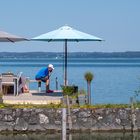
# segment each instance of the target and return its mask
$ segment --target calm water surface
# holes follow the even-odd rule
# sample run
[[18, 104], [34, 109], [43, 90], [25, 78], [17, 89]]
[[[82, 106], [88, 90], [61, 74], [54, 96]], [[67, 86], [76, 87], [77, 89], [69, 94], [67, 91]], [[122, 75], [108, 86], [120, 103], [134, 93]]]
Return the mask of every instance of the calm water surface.
[[[92, 88], [91, 87], [92, 95], [92, 103], [96, 104], [105, 103], [129, 103], [130, 97], [134, 95], [134, 91], [139, 89], [140, 81], [140, 59], [136, 58], [130, 59], [119, 58], [119, 59], [114, 58], [104, 59], [105, 58], [84, 59], [86, 58], [80, 59], [77, 58], [73, 59], [69, 59], [68, 64], [68, 83], [72, 85], [78, 85], [79, 89], [85, 89], [86, 91], [87, 85], [84, 76], [85, 72], [89, 71], [93, 73], [94, 75], [94, 79], [91, 84]], [[25, 76], [30, 77], [30, 79], [34, 79], [36, 72], [41, 68], [46, 66], [50, 63], [54, 64], [55, 69], [51, 77], [51, 89], [55, 89], [55, 82], [56, 76], [58, 79], [59, 89], [61, 89], [60, 85], [64, 84], [63, 83], [63, 60], [59, 59], [38, 58], [34, 59], [28, 58], [20, 59], [14, 58], [16, 59], [4, 58], [5, 59], [0, 58], [0, 73], [5, 72], [11, 71], [15, 73], [22, 71]], [[31, 89], [37, 89], [37, 87], [36, 83], [33, 83], [29, 85]], [[44, 84], [43, 87], [44, 89]]]
[[[112, 132], [108, 133], [79, 133], [81, 134], [77, 133], [75, 134], [67, 135], [67, 140], [139, 140], [140, 138], [140, 133], [133, 133], [135, 134], [127, 133], [115, 133]], [[9, 139], [16, 140], [62, 140], [61, 135], [62, 134], [52, 134], [38, 133], [40, 134], [34, 133], [30, 133], [28, 134], [0, 134], [0, 140], [11, 140]]]

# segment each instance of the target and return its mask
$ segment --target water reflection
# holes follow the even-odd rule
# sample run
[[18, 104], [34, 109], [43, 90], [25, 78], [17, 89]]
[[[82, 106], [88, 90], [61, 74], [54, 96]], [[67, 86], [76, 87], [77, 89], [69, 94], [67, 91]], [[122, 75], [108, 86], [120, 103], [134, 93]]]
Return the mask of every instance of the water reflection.
[[[67, 140], [136, 140], [140, 139], [140, 133], [115, 133], [109, 132], [111, 133], [77, 133], [69, 135], [67, 135]], [[38, 133], [30, 133], [26, 134], [0, 134], [0, 140], [12, 140], [10, 139], [15, 140], [61, 140], [61, 134], [54, 134]]]
[[111, 133], [93, 133], [79, 134], [75, 134], [72, 136], [72, 140], [135, 140], [140, 139], [139, 133], [131, 134], [133, 133], [115, 133], [109, 132]]

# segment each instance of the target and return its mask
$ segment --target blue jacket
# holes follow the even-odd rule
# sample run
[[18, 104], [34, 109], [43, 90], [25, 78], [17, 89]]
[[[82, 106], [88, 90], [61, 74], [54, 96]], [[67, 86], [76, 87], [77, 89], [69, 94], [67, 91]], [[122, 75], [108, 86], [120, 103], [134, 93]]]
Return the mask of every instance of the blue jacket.
[[39, 70], [35, 77], [36, 79], [45, 78], [45, 77], [50, 75], [49, 74], [48, 68], [44, 68], [46, 67], [42, 68], [43, 69]]

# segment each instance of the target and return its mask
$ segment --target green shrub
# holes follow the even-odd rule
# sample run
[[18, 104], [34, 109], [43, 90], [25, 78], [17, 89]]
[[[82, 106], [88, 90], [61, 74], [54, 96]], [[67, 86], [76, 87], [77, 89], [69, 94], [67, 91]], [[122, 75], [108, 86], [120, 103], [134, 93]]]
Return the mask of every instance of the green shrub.
[[65, 95], [66, 95], [70, 96], [74, 94], [75, 90], [74, 86], [63, 86], [62, 88], [64, 96]]
[[54, 104], [50, 103], [52, 104], [48, 104], [44, 105], [46, 104], [43, 105], [39, 104], [41, 105], [29, 104], [0, 104], [0, 109], [3, 108], [12, 108], [17, 109], [17, 108], [21, 109], [26, 108], [61, 108], [64, 106], [60, 103], [61, 104]]

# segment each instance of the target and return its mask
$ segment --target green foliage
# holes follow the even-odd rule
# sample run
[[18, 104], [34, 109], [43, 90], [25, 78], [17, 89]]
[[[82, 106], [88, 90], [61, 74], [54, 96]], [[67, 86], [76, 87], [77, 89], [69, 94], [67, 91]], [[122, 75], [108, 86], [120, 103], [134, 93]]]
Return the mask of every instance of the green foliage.
[[102, 104], [104, 105], [100, 104], [98, 105], [96, 105], [96, 108], [100, 107], [98, 108], [127, 108], [131, 106], [128, 104]]
[[140, 108], [140, 101], [136, 101], [134, 104], [133, 102], [134, 108]]
[[91, 72], [86, 72], [84, 76], [86, 81], [89, 83], [93, 80], [94, 76]]
[[78, 98], [78, 95], [86, 95], [86, 91], [83, 89], [79, 90], [78, 92], [71, 95], [69, 96], [74, 99]]
[[[51, 109], [55, 108], [54, 109], [66, 107], [65, 105], [61, 104], [55, 104], [41, 105], [25, 104], [18, 104], [16, 105], [12, 104], [14, 105], [8, 104], [0, 104], [0, 109], [7, 108], [15, 108], [13, 109], [20, 108], [18, 109], [28, 108], [32, 109], [35, 108], [33, 109], [42, 108], [53, 108]], [[132, 107], [128, 104], [104, 104], [88, 105], [89, 104], [85, 105], [80, 105], [74, 104], [76, 105], [72, 105], [71, 108], [91, 109], [106, 108], [129, 108]], [[134, 104], [135, 109], [136, 108], [140, 108], [140, 102], [136, 104]]]
[[[79, 106], [79, 105], [74, 105], [74, 106], [72, 106], [72, 108], [87, 108], [87, 109], [93, 109], [94, 108], [94, 109], [97, 109], [97, 108], [129, 108], [130, 106], [129, 104], [97, 104], [97, 105], [89, 105], [90, 104], [82, 105], [82, 106]], [[140, 104], [139, 104], [140, 105]], [[140, 106], [139, 107], [140, 107]]]
[[0, 104], [0, 109], [3, 108], [5, 108], [5, 105], [4, 104]]
[[74, 95], [69, 96], [73, 99], [77, 99], [78, 95], [77, 93]]
[[70, 96], [74, 94], [75, 90], [74, 86], [63, 86], [62, 88], [64, 96], [65, 95], [69, 95]]
[[19, 109], [28, 108], [61, 108], [64, 106], [61, 104], [51, 104], [53, 103], [45, 105], [41, 105], [27, 104], [0, 104], [0, 108], [21, 108]]

